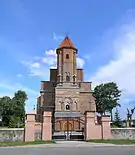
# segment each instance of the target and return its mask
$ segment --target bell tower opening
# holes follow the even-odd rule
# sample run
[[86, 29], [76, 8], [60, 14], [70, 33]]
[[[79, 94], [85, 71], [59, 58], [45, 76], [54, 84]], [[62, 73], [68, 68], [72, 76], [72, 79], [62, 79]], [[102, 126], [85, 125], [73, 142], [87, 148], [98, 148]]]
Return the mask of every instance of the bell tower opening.
[[69, 54], [66, 54], [66, 59], [69, 59]]
[[70, 80], [70, 78], [68, 74], [66, 77], [66, 82], [69, 82]]

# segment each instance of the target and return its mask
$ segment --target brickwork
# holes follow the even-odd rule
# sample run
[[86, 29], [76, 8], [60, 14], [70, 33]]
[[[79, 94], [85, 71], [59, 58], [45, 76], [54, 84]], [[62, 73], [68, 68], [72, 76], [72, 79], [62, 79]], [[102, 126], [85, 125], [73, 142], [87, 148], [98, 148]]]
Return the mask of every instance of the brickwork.
[[57, 69], [50, 69], [50, 81], [52, 82], [56, 82], [57, 80]]
[[83, 69], [77, 69], [77, 81], [82, 82], [80, 81], [84, 81], [84, 78]]
[[[50, 81], [41, 81], [41, 92], [40, 90], [41, 96], [39, 97], [38, 104], [37, 117], [40, 122], [43, 122], [43, 112], [46, 111], [58, 112], [67, 113], [72, 112], [70, 113], [77, 112], [79, 115], [77, 119], [79, 120], [80, 118], [83, 120], [85, 119], [84, 114], [85, 110], [90, 110], [95, 111], [96, 108], [95, 103], [92, 96], [91, 86], [91, 82], [84, 82], [84, 73], [83, 69], [78, 69], [76, 64], [77, 52], [78, 52], [71, 41], [67, 36], [62, 43], [57, 49], [56, 51], [57, 55], [57, 69], [50, 69]], [[55, 129], [58, 130], [64, 130], [66, 127], [67, 120], [64, 118], [55, 117], [55, 122], [57, 122], [55, 125]], [[84, 124], [81, 122], [73, 121], [70, 120], [69, 125], [70, 123], [70, 127], [73, 130], [84, 128]], [[67, 107], [68, 105], [69, 109], [67, 111]], [[59, 119], [63, 120], [59, 122]], [[76, 117], [75, 115], [73, 119]]]

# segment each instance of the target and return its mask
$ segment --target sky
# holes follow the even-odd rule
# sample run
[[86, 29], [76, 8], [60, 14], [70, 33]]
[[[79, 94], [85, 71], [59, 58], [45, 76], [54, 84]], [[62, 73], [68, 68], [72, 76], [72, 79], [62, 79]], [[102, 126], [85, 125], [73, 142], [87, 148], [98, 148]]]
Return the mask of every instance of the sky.
[[36, 98], [38, 97], [41, 84], [40, 80], [49, 80], [49, 68], [56, 66], [56, 57], [55, 50], [60, 44], [67, 34], [78, 50], [77, 66], [80, 68], [84, 68], [85, 78], [86, 81], [92, 81], [93, 88], [97, 85], [106, 82], [116, 82], [122, 91], [122, 95], [120, 100], [121, 108], [119, 108], [121, 117], [126, 118], [127, 108], [131, 108], [135, 106], [135, 59], [135, 0], [70, 0], [66, 1], [60, 0], [4, 0], [0, 2], [0, 96], [13, 96], [15, 92], [20, 89], [26, 91], [29, 99], [26, 104], [26, 111], [30, 112], [36, 104]]

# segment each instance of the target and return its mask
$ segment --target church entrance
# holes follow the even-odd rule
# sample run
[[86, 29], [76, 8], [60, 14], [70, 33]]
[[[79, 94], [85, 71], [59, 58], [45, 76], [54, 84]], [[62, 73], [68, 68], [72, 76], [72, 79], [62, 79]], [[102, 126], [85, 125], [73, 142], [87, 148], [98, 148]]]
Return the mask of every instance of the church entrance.
[[63, 118], [56, 118], [54, 123], [53, 130], [53, 139], [56, 140], [84, 140], [85, 136], [84, 128], [85, 126], [85, 121], [80, 119], [81, 118], [74, 118], [67, 117]]

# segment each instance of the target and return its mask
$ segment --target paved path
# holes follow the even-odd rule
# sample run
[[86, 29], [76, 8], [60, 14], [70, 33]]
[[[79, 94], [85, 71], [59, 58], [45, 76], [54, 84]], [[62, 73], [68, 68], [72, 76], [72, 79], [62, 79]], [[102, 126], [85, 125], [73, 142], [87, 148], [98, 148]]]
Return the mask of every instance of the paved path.
[[39, 155], [37, 154], [42, 155], [135, 155], [135, 147], [130, 146], [124, 147], [119, 146], [115, 147], [114, 145], [110, 144], [101, 144], [91, 143], [81, 142], [77, 142], [65, 141], [67, 142], [58, 141], [57, 144], [49, 144], [32, 146], [14, 147], [0, 148], [0, 155]]
[[79, 147], [74, 147], [68, 148], [70, 147], [62, 148], [57, 148], [39, 147], [31, 147], [23, 148], [19, 147], [21, 148], [0, 148], [0, 155], [135, 155], [135, 148], [131, 147], [120, 149], [122, 148], [115, 147], [117, 148], [111, 147], [99, 147], [95, 148], [91, 147], [83, 147], [85, 148]]

